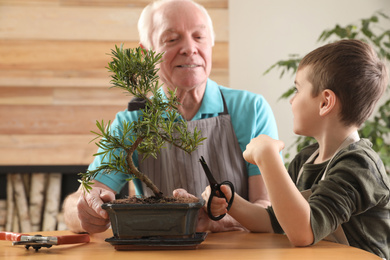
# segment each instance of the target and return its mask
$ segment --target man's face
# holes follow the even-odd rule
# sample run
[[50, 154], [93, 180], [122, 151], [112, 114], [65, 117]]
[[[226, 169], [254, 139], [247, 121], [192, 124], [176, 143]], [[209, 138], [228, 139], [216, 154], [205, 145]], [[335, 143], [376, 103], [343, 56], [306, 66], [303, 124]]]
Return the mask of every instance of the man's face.
[[176, 88], [187, 91], [205, 85], [211, 71], [212, 53], [212, 45], [210, 28], [208, 27], [205, 15], [190, 2], [175, 2], [163, 5], [161, 9], [154, 14], [154, 28], [152, 37], [153, 49], [158, 53], [164, 52], [163, 61], [160, 65], [159, 75], [164, 84], [172, 90]]

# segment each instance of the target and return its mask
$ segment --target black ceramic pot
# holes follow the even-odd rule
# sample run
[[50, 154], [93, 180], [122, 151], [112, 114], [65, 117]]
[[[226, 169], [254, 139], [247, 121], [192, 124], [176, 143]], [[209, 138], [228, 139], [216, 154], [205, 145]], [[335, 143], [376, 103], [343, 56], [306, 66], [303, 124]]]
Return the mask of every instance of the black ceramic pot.
[[203, 200], [196, 203], [176, 203], [154, 204], [118, 204], [106, 203], [101, 206], [108, 212], [111, 222], [114, 238], [119, 239], [130, 239], [151, 237], [188, 238], [195, 236], [197, 221], [199, 210], [204, 204]]

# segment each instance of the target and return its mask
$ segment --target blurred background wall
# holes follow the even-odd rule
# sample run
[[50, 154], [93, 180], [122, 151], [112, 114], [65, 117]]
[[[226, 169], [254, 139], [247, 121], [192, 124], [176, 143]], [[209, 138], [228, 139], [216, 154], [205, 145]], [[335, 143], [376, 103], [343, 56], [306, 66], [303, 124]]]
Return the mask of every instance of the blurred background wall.
[[[62, 224], [60, 209], [63, 198], [78, 187], [77, 173], [85, 170], [97, 148], [90, 140], [95, 136], [89, 132], [95, 129], [95, 120], [113, 120], [117, 111], [126, 109], [130, 97], [115, 89], [109, 90], [110, 78], [106, 68], [110, 51], [116, 45], [123, 43], [125, 48], [138, 47], [138, 36], [136, 24], [141, 11], [151, 0], [0, 0], [0, 226], [0, 230], [27, 232], [34, 230], [66, 228]], [[381, 10], [390, 16], [390, 0], [294, 0], [195, 0], [207, 8], [213, 20], [216, 33], [216, 44], [213, 50], [213, 67], [211, 77], [220, 84], [233, 88], [249, 90], [264, 95], [274, 110], [281, 137], [289, 146], [294, 140], [292, 129], [292, 117], [288, 100], [278, 101], [279, 96], [293, 85], [294, 77], [280, 79], [277, 70], [264, 76], [263, 72], [278, 60], [286, 59], [290, 53], [305, 54], [318, 46], [317, 38], [324, 29], [331, 28], [337, 23], [344, 25], [372, 15], [374, 11]], [[34, 212], [34, 218], [28, 217]], [[39, 200], [32, 203], [32, 198]]]
[[[375, 11], [381, 11], [390, 17], [390, 0], [296, 0], [292, 1], [284, 0], [229, 0], [229, 18], [230, 24], [229, 31], [230, 35], [229, 46], [230, 88], [244, 89], [264, 95], [270, 104], [275, 114], [280, 134], [280, 139], [284, 141], [287, 147], [293, 143], [295, 138], [292, 128], [292, 115], [289, 102], [285, 99], [278, 101], [280, 95], [293, 85], [295, 76], [284, 76], [281, 80], [279, 77], [280, 71], [275, 70], [266, 75], [262, 75], [269, 67], [279, 60], [288, 59], [288, 54], [299, 54], [303, 56], [320, 45], [317, 40], [323, 30], [332, 28], [337, 24], [343, 26], [353, 23], [358, 23], [360, 19], [371, 17]], [[384, 29], [389, 30], [390, 24], [387, 20], [383, 25]]]

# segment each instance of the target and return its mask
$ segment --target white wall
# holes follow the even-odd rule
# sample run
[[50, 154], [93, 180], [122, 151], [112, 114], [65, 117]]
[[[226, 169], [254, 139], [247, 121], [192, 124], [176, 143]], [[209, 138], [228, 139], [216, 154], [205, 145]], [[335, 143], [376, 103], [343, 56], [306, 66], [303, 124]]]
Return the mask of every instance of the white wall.
[[[323, 44], [317, 43], [317, 39], [323, 30], [332, 28], [337, 24], [344, 26], [348, 24], [357, 22], [361, 19], [370, 17], [374, 12], [380, 10], [390, 16], [390, 0], [257, 0], [229, 0], [230, 44], [229, 56], [230, 60], [230, 83], [229, 87], [248, 90], [263, 95], [269, 102], [274, 112], [278, 126], [280, 139], [284, 141], [287, 147], [294, 142], [295, 136], [292, 130], [292, 115], [289, 103], [286, 99], [278, 100], [281, 94], [293, 85], [294, 76], [285, 76], [279, 80], [280, 71], [275, 71], [263, 76], [264, 71], [277, 61], [288, 58], [288, 54], [297, 54], [304, 55]], [[390, 23], [386, 22], [386, 29], [390, 29]]]

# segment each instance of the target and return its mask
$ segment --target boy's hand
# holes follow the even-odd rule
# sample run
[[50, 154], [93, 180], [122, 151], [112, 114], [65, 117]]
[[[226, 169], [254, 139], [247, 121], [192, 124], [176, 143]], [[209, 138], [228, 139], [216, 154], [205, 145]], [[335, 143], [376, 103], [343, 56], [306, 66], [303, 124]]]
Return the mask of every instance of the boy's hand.
[[246, 149], [243, 154], [245, 160], [250, 163], [253, 164], [259, 164], [260, 161], [266, 157], [264, 156], [272, 156], [276, 154], [279, 154], [282, 149], [283, 151], [284, 145], [283, 141], [273, 139], [267, 135], [260, 135], [257, 137], [252, 139], [248, 145], [247, 144]]
[[[210, 187], [208, 187], [202, 195], [206, 202], [204, 207], [199, 210], [198, 221], [196, 229], [196, 232], [205, 232], [209, 231], [213, 232], [232, 231], [239, 230], [241, 231], [246, 230], [244, 227], [229, 215], [227, 215], [219, 221], [214, 221], [209, 218], [207, 212], [207, 204], [210, 193]], [[193, 195], [188, 193], [185, 189], [176, 189], [173, 193], [174, 197], [194, 197]], [[221, 189], [229, 201], [232, 195], [231, 191], [229, 186], [223, 185], [222, 184]], [[223, 204], [225, 204], [222, 209], [222, 212], [226, 212], [227, 203], [224, 198], [213, 197], [213, 203], [215, 203], [217, 199], [222, 201]], [[214, 209], [212, 209], [212, 213], [216, 215], [220, 213], [214, 213]]]
[[211, 189], [208, 185], [205, 190], [202, 194], [202, 198], [205, 200], [205, 204], [204, 208], [206, 212], [211, 209], [213, 216], [219, 216], [224, 214], [228, 212], [227, 211], [228, 204], [225, 200], [230, 201], [230, 199], [232, 195], [230, 187], [226, 185], [221, 185], [221, 190], [224, 194], [226, 198], [220, 198], [216, 196], [212, 197], [211, 205], [210, 209], [209, 209], [207, 209], [208, 201], [211, 193]]

